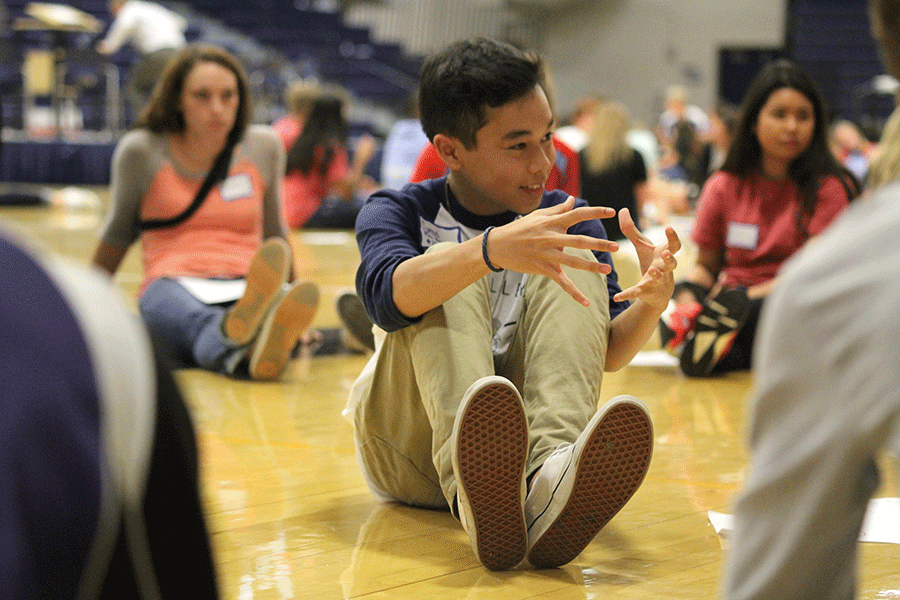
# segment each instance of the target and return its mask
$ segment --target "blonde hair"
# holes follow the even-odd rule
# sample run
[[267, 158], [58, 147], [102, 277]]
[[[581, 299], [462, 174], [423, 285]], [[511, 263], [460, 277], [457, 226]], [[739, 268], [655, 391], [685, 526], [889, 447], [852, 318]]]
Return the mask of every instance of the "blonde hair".
[[887, 121], [876, 150], [870, 162], [867, 178], [867, 187], [872, 188], [889, 183], [900, 176], [900, 108], [896, 108]]
[[576, 124], [582, 121], [586, 118], [593, 118], [599, 99], [596, 97], [583, 97], [578, 100], [569, 120], [572, 123]]
[[319, 84], [305, 80], [298, 80], [289, 85], [285, 93], [285, 103], [289, 112], [293, 114], [303, 114], [309, 111], [316, 99], [322, 95], [323, 90]]
[[632, 121], [629, 111], [623, 104], [614, 101], [602, 100], [597, 103], [594, 112], [594, 120], [589, 133], [589, 141], [584, 150], [586, 165], [589, 171], [595, 173], [604, 171], [629, 159], [632, 151], [627, 142], [627, 133], [631, 129]]
[[[870, 0], [869, 5], [872, 32], [879, 45], [883, 61], [889, 72], [896, 77], [900, 77], [900, 0]], [[900, 106], [894, 110], [886, 124], [876, 150], [870, 162], [867, 178], [867, 186], [871, 188], [886, 184], [900, 176]]]

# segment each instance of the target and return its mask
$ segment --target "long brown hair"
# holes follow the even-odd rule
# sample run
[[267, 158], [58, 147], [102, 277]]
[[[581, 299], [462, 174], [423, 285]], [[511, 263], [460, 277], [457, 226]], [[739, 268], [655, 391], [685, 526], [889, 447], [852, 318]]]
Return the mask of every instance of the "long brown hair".
[[243, 135], [250, 121], [252, 110], [248, 79], [244, 69], [235, 56], [216, 46], [195, 44], [185, 47], [169, 61], [161, 79], [157, 82], [148, 105], [144, 108], [136, 125], [137, 128], [145, 128], [155, 133], [180, 133], [185, 130], [186, 124], [180, 106], [185, 81], [192, 68], [200, 62], [209, 62], [217, 64], [231, 71], [235, 76], [238, 84], [239, 102], [235, 122], [228, 136], [229, 142], [236, 143]]

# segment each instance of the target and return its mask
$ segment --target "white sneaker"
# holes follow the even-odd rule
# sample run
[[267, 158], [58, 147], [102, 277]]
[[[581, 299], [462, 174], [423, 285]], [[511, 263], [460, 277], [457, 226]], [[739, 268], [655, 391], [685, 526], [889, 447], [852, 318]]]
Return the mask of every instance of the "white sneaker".
[[457, 502], [459, 516], [478, 560], [489, 570], [505, 570], [513, 568], [522, 561], [528, 548], [523, 507], [527, 487], [524, 475], [528, 452], [528, 437], [527, 422], [521, 397], [513, 384], [503, 377], [488, 376], [473, 383], [464, 396], [457, 413], [451, 440], [453, 450], [452, 463], [458, 487]]
[[563, 444], [549, 456], [532, 482], [525, 504], [526, 520], [528, 524], [528, 561], [537, 568], [557, 567], [573, 560], [628, 501], [641, 484], [648, 469], [653, 446], [652, 425], [647, 409], [635, 397], [618, 396], [607, 403], [597, 412], [574, 444]]

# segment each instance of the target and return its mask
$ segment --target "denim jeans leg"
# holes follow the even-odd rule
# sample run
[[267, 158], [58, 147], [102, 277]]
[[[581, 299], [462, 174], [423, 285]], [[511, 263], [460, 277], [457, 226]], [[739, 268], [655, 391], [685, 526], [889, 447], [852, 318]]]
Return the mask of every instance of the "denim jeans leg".
[[226, 359], [236, 348], [226, 340], [222, 331], [222, 321], [228, 309], [223, 305], [208, 305], [195, 298], [176, 280], [169, 278], [158, 278], [149, 285], [139, 299], [140, 312], [151, 334], [171, 350], [176, 358], [213, 371], [224, 371]]

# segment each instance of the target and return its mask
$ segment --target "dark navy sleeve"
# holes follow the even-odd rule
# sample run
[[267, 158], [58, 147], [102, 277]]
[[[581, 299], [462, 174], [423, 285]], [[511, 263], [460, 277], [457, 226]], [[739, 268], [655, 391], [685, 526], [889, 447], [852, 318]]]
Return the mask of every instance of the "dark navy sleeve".
[[399, 264], [424, 252], [421, 242], [421, 218], [430, 208], [435, 213], [437, 208], [421, 203], [421, 196], [431, 196], [430, 190], [431, 182], [406, 186], [400, 191], [384, 190], [370, 196], [357, 217], [357, 238], [361, 259], [356, 278], [357, 292], [373, 322], [385, 331], [395, 331], [419, 321], [421, 317], [409, 318], [398, 309], [394, 301], [392, 281], [393, 273]]
[[101, 492], [102, 452], [99, 406], [90, 353], [69, 306], [40, 267], [9, 241], [0, 236], [0, 508], [0, 598], [73, 598], [98, 523]]

